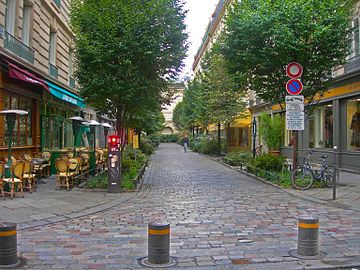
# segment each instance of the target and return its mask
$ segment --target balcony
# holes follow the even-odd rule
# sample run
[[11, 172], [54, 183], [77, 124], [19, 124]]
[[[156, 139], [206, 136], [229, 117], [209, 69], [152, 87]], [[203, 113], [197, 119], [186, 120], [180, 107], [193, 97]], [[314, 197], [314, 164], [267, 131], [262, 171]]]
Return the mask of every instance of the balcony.
[[55, 66], [49, 63], [49, 73], [53, 78], [57, 79], [58, 77], [58, 68]]
[[4, 44], [4, 48], [8, 50], [16, 55], [21, 58], [32, 64], [34, 64], [35, 54], [34, 50], [27, 46], [7, 32], [5, 30], [4, 35], [5, 39]]
[[344, 66], [344, 70], [346, 74], [356, 71], [359, 71], [360, 69], [360, 55], [358, 55], [356, 56], [351, 58], [347, 60], [347, 61]]
[[60, 8], [61, 4], [61, 0], [53, 0], [57, 7]]
[[75, 79], [74, 78], [70, 76], [69, 79], [69, 86], [73, 88], [75, 88], [76, 84], [75, 83]]

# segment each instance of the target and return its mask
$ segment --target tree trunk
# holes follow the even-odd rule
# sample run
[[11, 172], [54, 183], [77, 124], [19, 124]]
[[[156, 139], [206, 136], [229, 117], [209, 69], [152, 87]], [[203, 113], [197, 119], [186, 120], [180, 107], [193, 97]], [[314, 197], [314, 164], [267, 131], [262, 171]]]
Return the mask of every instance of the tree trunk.
[[230, 147], [230, 121], [227, 125], [226, 134], [226, 145], [227, 151], [225, 152], [228, 152]]
[[220, 122], [218, 122], [218, 152], [220, 157], [221, 153], [221, 132], [220, 130], [221, 126]]
[[199, 126], [197, 126], [196, 129], [196, 136], [199, 136]]
[[195, 128], [196, 127], [192, 126], [192, 132], [193, 138], [195, 135]]

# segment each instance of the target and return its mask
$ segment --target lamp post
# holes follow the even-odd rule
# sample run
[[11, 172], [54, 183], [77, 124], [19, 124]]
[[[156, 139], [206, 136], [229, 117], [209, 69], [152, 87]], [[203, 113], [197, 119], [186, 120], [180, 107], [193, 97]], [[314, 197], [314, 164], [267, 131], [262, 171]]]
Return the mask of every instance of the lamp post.
[[92, 151], [90, 162], [90, 165], [92, 169], [92, 175], [95, 175], [96, 161], [96, 157], [95, 153], [96, 147], [96, 126], [98, 126], [101, 124], [95, 120], [91, 120], [89, 123], [90, 129], [90, 131], [92, 135], [93, 140]]
[[252, 124], [252, 128], [253, 144], [253, 158], [257, 157], [256, 156], [256, 142], [257, 128], [257, 124], [256, 117], [254, 117], [253, 120]]
[[107, 148], [107, 138], [109, 130], [112, 126], [110, 124], [106, 123], [102, 123], [103, 128], [104, 128], [105, 144], [105, 148]]
[[27, 111], [19, 110], [2, 110], [1, 112], [0, 110], [0, 115], [4, 115], [6, 118], [6, 119], [7, 130], [9, 138], [8, 147], [8, 164], [6, 164], [10, 167], [11, 163], [12, 165], [11, 154], [12, 138], [12, 134], [14, 129], [17, 116], [18, 115], [27, 115], [28, 113]]
[[76, 143], [77, 137], [81, 127], [82, 122], [86, 120], [79, 116], [73, 116], [75, 117], [71, 117], [68, 119], [72, 120], [73, 133], [74, 137], [74, 158], [76, 155]]

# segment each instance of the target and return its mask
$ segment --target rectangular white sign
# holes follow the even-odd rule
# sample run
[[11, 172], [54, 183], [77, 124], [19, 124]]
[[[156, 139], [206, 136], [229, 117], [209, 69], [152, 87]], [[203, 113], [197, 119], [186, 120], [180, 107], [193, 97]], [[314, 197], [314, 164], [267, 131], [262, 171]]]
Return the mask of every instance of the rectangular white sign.
[[289, 130], [304, 130], [304, 122], [305, 116], [304, 112], [296, 111], [287, 111], [286, 114], [286, 129]]
[[285, 102], [288, 104], [297, 104], [301, 103], [304, 104], [304, 96], [302, 95], [296, 95], [292, 96], [288, 95], [285, 98]]
[[300, 111], [300, 112], [304, 111], [304, 104], [302, 103], [286, 103], [286, 111]]

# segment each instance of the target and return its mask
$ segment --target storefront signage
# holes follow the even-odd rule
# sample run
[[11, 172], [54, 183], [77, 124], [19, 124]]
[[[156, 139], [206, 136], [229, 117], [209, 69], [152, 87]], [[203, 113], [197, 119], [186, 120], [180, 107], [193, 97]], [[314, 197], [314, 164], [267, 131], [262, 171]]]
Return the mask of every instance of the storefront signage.
[[304, 112], [300, 111], [286, 111], [286, 129], [289, 130], [304, 130], [304, 118], [305, 120]]
[[303, 72], [303, 68], [302, 67], [299, 63], [295, 62], [291, 62], [293, 63], [288, 64], [286, 68], [286, 73], [288, 77], [293, 78], [297, 78], [301, 76]]
[[303, 86], [300, 80], [296, 79], [292, 79], [287, 82], [286, 87], [287, 92], [291, 95], [297, 95], [301, 93], [303, 89]]

